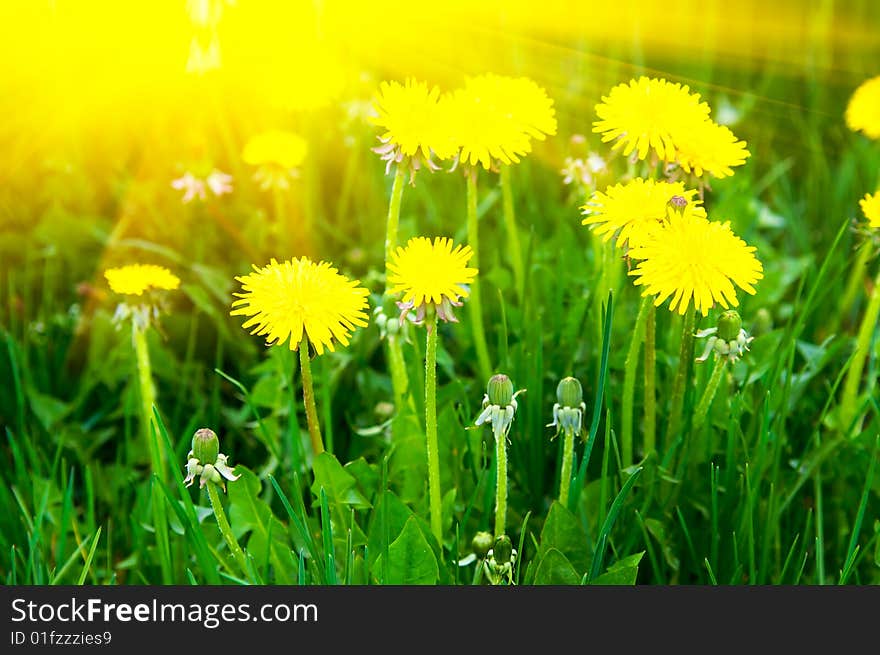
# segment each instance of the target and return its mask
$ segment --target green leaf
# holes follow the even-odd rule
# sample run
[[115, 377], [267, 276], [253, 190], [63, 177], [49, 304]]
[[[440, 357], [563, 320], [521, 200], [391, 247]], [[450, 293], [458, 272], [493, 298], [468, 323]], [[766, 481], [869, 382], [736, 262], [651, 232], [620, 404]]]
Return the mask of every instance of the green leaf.
[[[415, 517], [409, 517], [401, 533], [388, 548], [387, 577], [384, 584], [403, 585], [429, 585], [436, 584], [439, 579], [439, 569], [436, 558], [432, 549], [422, 532]], [[382, 571], [382, 554], [376, 563]]]
[[67, 404], [49, 395], [43, 394], [32, 388], [27, 388], [27, 395], [31, 409], [45, 430], [49, 431], [58, 421], [66, 415], [70, 408]]
[[534, 585], [576, 585], [580, 583], [581, 577], [566, 557], [557, 548], [548, 548], [537, 565], [534, 581]]
[[650, 518], [645, 520], [645, 524], [647, 529], [660, 546], [665, 560], [668, 566], [674, 571], [679, 571], [680, 562], [673, 547], [671, 546], [667, 537], [665, 527], [663, 523], [655, 519]]
[[373, 513], [368, 531], [368, 547], [369, 564], [372, 566], [387, 545], [399, 536], [408, 520], [413, 514], [406, 504], [390, 491], [386, 491], [377, 502], [376, 509]]
[[589, 584], [594, 585], [635, 585], [638, 572], [638, 565], [644, 554], [643, 550], [620, 560], [609, 567], [606, 572], [592, 580]]
[[553, 501], [542, 529], [539, 545], [539, 555], [543, 556], [551, 548], [558, 549], [578, 572], [584, 572], [589, 568], [592, 558], [592, 551], [586, 534], [576, 516], [558, 501]]
[[235, 537], [240, 540], [247, 532], [251, 535], [247, 543], [247, 552], [254, 560], [259, 569], [270, 563], [274, 568], [277, 581], [282, 584], [295, 584], [298, 566], [291, 552], [292, 547], [299, 552], [304, 548], [304, 544], [290, 544], [286, 525], [275, 516], [268, 505], [259, 498], [261, 483], [254, 473], [242, 465], [237, 465], [234, 473], [242, 475], [239, 480], [228, 483], [228, 493], [230, 504], [229, 518]]
[[377, 492], [379, 480], [379, 475], [375, 465], [371, 465], [362, 457], [344, 465], [344, 469], [354, 477], [357, 482], [359, 490], [367, 499], [373, 498]]
[[353, 475], [346, 471], [334, 456], [325, 451], [313, 460], [313, 468], [315, 480], [311, 487], [311, 491], [316, 498], [320, 496], [320, 490], [323, 488], [331, 504], [342, 503], [360, 509], [372, 507], [370, 503], [357, 488], [357, 481]]

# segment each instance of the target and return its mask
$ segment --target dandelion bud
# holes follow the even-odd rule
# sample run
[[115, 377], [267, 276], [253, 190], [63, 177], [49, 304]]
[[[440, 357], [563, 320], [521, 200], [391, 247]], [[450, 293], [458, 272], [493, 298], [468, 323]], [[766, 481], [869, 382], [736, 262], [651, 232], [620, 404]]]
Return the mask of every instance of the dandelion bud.
[[727, 310], [721, 314], [717, 324], [718, 329], [717, 334], [718, 338], [724, 341], [731, 341], [736, 340], [742, 327], [742, 320], [738, 312], [734, 310]]
[[215, 432], [208, 428], [203, 428], [196, 431], [192, 439], [190, 452], [187, 456], [185, 486], [190, 486], [198, 475], [200, 482], [200, 488], [209, 483], [219, 484], [225, 490], [224, 480], [234, 481], [240, 478], [240, 474], [236, 475], [233, 467], [229, 467], [227, 455], [219, 452], [219, 440]]
[[682, 215], [688, 204], [687, 200], [684, 196], [678, 195], [673, 195], [667, 203], [667, 207], [668, 211], [675, 212]]
[[510, 562], [513, 551], [512, 543], [510, 539], [507, 535], [501, 535], [495, 542], [493, 548], [493, 558], [497, 564], [502, 565]]
[[557, 386], [557, 399], [560, 407], [579, 408], [583, 402], [583, 391], [580, 383], [576, 378], [568, 376], [562, 379]]
[[497, 374], [491, 377], [487, 385], [487, 394], [490, 404], [502, 407], [506, 407], [512, 403], [514, 392], [513, 385], [509, 377], [503, 374]]
[[482, 559], [486, 557], [493, 544], [493, 537], [491, 533], [484, 531], [479, 531], [474, 537], [472, 541], [472, 550], [477, 557]]
[[208, 428], [203, 428], [196, 431], [192, 439], [192, 453], [194, 457], [204, 464], [213, 464], [217, 460], [219, 453], [219, 440], [215, 432]]

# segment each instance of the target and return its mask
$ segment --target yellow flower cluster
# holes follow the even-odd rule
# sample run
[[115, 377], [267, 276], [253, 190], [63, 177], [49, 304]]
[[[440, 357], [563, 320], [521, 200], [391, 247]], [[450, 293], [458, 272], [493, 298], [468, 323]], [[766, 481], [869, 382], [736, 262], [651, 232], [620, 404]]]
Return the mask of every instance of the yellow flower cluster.
[[596, 191], [581, 209], [585, 217], [581, 224], [594, 226], [592, 230], [606, 241], [615, 238], [616, 245], [622, 248], [635, 245], [648, 229], [665, 219], [668, 209], [668, 204], [673, 197], [680, 197], [686, 199], [688, 211], [704, 217], [706, 213], [695, 190], [686, 190], [683, 183], [637, 178], [628, 183], [608, 187], [605, 192]]
[[425, 83], [408, 80], [402, 85], [397, 82], [382, 83], [374, 105], [377, 114], [372, 120], [382, 131], [379, 137], [381, 145], [375, 149], [389, 164], [406, 162], [416, 170], [423, 164], [436, 169], [435, 160], [456, 160], [469, 165], [481, 165], [487, 170], [502, 164], [516, 163], [531, 151], [533, 139], [543, 140], [546, 136], [555, 134], [557, 126], [553, 102], [539, 85], [527, 78], [484, 74], [467, 79], [463, 87], [450, 94], [441, 94], [437, 87], [428, 87]]
[[645, 160], [652, 152], [659, 161], [679, 164], [685, 172], [701, 178], [707, 175], [718, 178], [732, 175], [732, 167], [742, 165], [750, 154], [744, 141], [740, 141], [729, 129], [710, 120], [710, 107], [700, 99], [700, 94], [692, 93], [687, 85], [642, 76], [638, 79], [614, 87], [595, 108], [599, 119], [593, 123], [593, 132], [601, 133], [603, 142], [614, 142], [612, 148], [621, 150], [626, 157], [632, 155], [639, 160]]

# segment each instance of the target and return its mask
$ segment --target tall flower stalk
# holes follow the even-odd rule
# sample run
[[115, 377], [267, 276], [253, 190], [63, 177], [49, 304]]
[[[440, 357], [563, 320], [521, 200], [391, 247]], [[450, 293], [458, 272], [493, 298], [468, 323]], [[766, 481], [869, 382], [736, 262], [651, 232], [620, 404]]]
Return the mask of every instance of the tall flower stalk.
[[425, 378], [425, 405], [426, 449], [428, 470], [430, 523], [432, 531], [438, 542], [442, 543], [442, 495], [440, 483], [439, 445], [437, 427], [436, 392], [436, 359], [438, 335], [436, 310], [431, 307], [426, 310], [425, 322], [426, 330]]
[[[555, 134], [557, 127], [553, 102], [535, 82], [525, 77], [517, 78], [488, 74], [468, 78], [463, 86], [454, 93], [444, 107], [444, 115], [448, 131], [458, 148], [458, 162], [464, 169], [467, 180], [467, 226], [468, 242], [474, 252], [475, 266], [479, 261], [479, 242], [477, 208], [477, 169], [480, 165], [484, 170], [500, 171], [501, 177], [503, 212], [508, 241], [507, 255], [513, 269], [517, 296], [521, 298], [524, 288], [524, 265], [513, 207], [513, 198], [508, 167], [519, 162], [521, 157], [531, 152], [533, 139], [543, 140], [548, 134]], [[489, 377], [492, 369], [482, 322], [482, 306], [479, 288], [475, 284], [471, 306], [473, 336], [480, 372], [483, 377]]]
[[574, 437], [583, 435], [583, 418], [586, 411], [581, 383], [575, 378], [567, 377], [560, 381], [557, 387], [557, 402], [553, 408], [553, 421], [548, 427], [553, 426], [557, 427], [556, 437], [561, 430], [564, 436], [560, 476], [559, 502], [564, 506], [568, 507], [574, 456]]
[[[471, 290], [469, 312], [471, 321], [473, 340], [480, 372], [483, 377], [488, 377], [491, 367], [483, 322], [482, 304], [479, 279], [477, 280]], [[473, 253], [471, 262], [474, 267], [479, 268], [479, 229], [477, 207], [478, 202], [477, 179], [477, 168], [470, 168], [467, 174], [467, 227], [468, 243]]]
[[325, 452], [316, 408], [309, 356], [310, 345], [320, 356], [327, 350], [334, 351], [337, 343], [347, 346], [353, 330], [366, 325], [368, 318], [366, 312], [368, 290], [341, 274], [327, 262], [315, 263], [305, 257], [278, 263], [274, 258], [264, 267], [253, 266], [255, 272], [235, 278], [242, 284], [242, 292], [234, 294], [238, 299], [233, 302], [231, 315], [242, 315], [248, 317], [242, 328], [252, 328], [251, 333], [266, 337], [267, 346], [281, 346], [288, 344], [289, 350], [299, 350], [300, 366], [307, 423], [314, 457]]
[[486, 393], [483, 399], [482, 410], [475, 423], [478, 426], [488, 423], [492, 428], [496, 449], [496, 494], [495, 517], [495, 535], [496, 539], [505, 534], [506, 528], [508, 482], [507, 447], [508, 436], [517, 408], [516, 398], [523, 390], [514, 393], [513, 385], [509, 377], [503, 374], [495, 374], [488, 380]]
[[[373, 104], [376, 114], [371, 120], [382, 132], [377, 136], [381, 144], [373, 149], [386, 163], [386, 173], [395, 168], [387, 217], [384, 258], [386, 281], [388, 276], [388, 265], [398, 245], [398, 237], [402, 200], [407, 172], [413, 182], [417, 171], [426, 168], [431, 172], [438, 169], [435, 159], [442, 160], [452, 158], [457, 150], [455, 144], [445, 125], [439, 88], [409, 79], [403, 85], [395, 81], [382, 83]], [[395, 406], [401, 408], [406, 402], [414, 412], [416, 403], [409, 393], [409, 382], [401, 341], [404, 337], [397, 328], [400, 324], [387, 322], [396, 320], [383, 316], [380, 325], [387, 343], [387, 360], [392, 383]], [[387, 281], [384, 297], [389, 297]], [[378, 311], [382, 314], [387, 310], [383, 305]]]
[[[168, 481], [164, 445], [160, 442], [153, 412], [156, 399], [146, 333], [150, 326], [157, 322], [164, 305], [164, 292], [179, 288], [180, 280], [166, 268], [153, 265], [133, 264], [105, 271], [105, 276], [112, 291], [123, 296], [124, 300], [118, 306], [113, 320], [119, 325], [130, 320], [133, 347], [135, 354], [140, 402], [140, 414], [143, 436], [148, 446], [152, 473], [164, 483]], [[151, 500], [154, 527], [164, 583], [170, 584], [172, 579], [170, 548], [165, 500], [158, 485], [152, 485]]]
[[[840, 426], [845, 431], [856, 417], [858, 392], [863, 370], [880, 317], [880, 271], [874, 280], [856, 340], [855, 349], [847, 370], [840, 407]], [[867, 194], [859, 203], [867, 221], [865, 228], [867, 231], [865, 243], [862, 248], [863, 252], [875, 250], [876, 231], [880, 229], [880, 191], [873, 194]], [[875, 84], [877, 97], [880, 97], [880, 77]]]
[[439, 334], [438, 321], [458, 322], [452, 310], [462, 305], [461, 299], [468, 297], [478, 270], [469, 266], [473, 253], [470, 246], [453, 246], [452, 239], [417, 237], [409, 240], [406, 246], [397, 248], [391, 255], [388, 265], [388, 286], [390, 294], [403, 294], [397, 306], [401, 309], [400, 321], [407, 320], [426, 327], [425, 382], [425, 415], [429, 505], [431, 530], [442, 545], [442, 497], [436, 409], [436, 362]]
[[189, 487], [198, 475], [200, 489], [207, 487], [211, 507], [220, 532], [243, 575], [247, 576], [249, 568], [246, 557], [231, 528], [217, 490], [218, 485], [225, 491], [224, 479], [233, 482], [240, 478], [228, 464], [228, 457], [219, 451], [219, 440], [215, 432], [207, 428], [202, 428], [195, 432], [191, 442], [191, 448], [187, 456], [185, 486]]

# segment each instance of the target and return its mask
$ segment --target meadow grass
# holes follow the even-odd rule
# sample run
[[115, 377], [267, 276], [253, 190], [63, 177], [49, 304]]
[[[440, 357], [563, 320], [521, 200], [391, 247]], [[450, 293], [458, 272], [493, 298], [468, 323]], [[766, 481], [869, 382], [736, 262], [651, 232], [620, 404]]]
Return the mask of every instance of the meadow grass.
[[[398, 340], [409, 393], [400, 397], [376, 324], [355, 332], [350, 346], [311, 360], [317, 415], [307, 422], [301, 398], [301, 359], [286, 348], [265, 348], [228, 315], [234, 277], [250, 270], [251, 253], [288, 258], [264, 232], [280, 201], [260, 191], [234, 149], [218, 136], [215, 157], [237, 182], [230, 199], [184, 208], [166, 186], [121, 169], [111, 183], [92, 173], [90, 161], [74, 149], [63, 152], [71, 167], [43, 175], [24, 169], [3, 193], [0, 241], [0, 420], [5, 438], [0, 463], [0, 579], [7, 584], [468, 584], [482, 577], [481, 559], [468, 558], [475, 533], [495, 528], [496, 448], [489, 429], [475, 427], [486, 382], [486, 358], [523, 390], [509, 437], [506, 527], [517, 554], [507, 580], [522, 584], [880, 584], [880, 409], [880, 340], [873, 326], [854, 408], [841, 412], [841, 398], [878, 261], [869, 258], [855, 283], [850, 274], [862, 243], [853, 226], [859, 200], [880, 178], [880, 145], [848, 131], [841, 118], [850, 92], [869, 72], [849, 63], [844, 76], [811, 57], [793, 71], [770, 58], [744, 66], [709, 54], [697, 60], [669, 59], [628, 44], [603, 46], [609, 65], [601, 71], [587, 70], [587, 43], [516, 53], [519, 59], [548, 55], [567, 75], [565, 87], [550, 79], [545, 88], [557, 104], [559, 132], [503, 176], [422, 171], [400, 199], [398, 244], [413, 236], [443, 234], [462, 244], [479, 224], [482, 336], [475, 341], [469, 307], [436, 328], [436, 415], [442, 494], [439, 512], [429, 510], [425, 448], [425, 338], [413, 327]], [[656, 308], [656, 440], [645, 446], [645, 376], [633, 330], [645, 324], [639, 292], [626, 275], [626, 263], [580, 224], [583, 193], [563, 184], [559, 169], [573, 134], [586, 134], [590, 149], [611, 157], [589, 128], [602, 92], [645, 71], [688, 81], [714, 108], [727, 102], [741, 115], [734, 128], [753, 153], [747, 164], [706, 192], [705, 206], [756, 248], [765, 269], [754, 296], [741, 296], [740, 314], [755, 339], [746, 356], [713, 375], [713, 361], [680, 366], [682, 316]], [[289, 199], [309, 216], [313, 254], [333, 261], [371, 289], [370, 308], [383, 303], [385, 223], [392, 188], [404, 183], [370, 151], [375, 135], [369, 124], [345, 125], [340, 107], [330, 107], [326, 121], [305, 132], [313, 154]], [[131, 337], [112, 323], [115, 301], [100, 283], [107, 260], [149, 258], [173, 269], [184, 281], [156, 329], [145, 332], [157, 397], [146, 420]], [[240, 477], [222, 495], [184, 487], [184, 467], [193, 432], [212, 427]], [[568, 504], [558, 502], [564, 440], [549, 427], [558, 381], [571, 374], [583, 384], [585, 438], [576, 440]], [[308, 426], [320, 421], [326, 453], [313, 452]], [[618, 156], [600, 185], [613, 184], [628, 165]], [[715, 324], [719, 309], [696, 318], [695, 331]], [[120, 229], [120, 217], [134, 212], [138, 224]], [[224, 138], [236, 142], [241, 125], [233, 123]], [[871, 17], [872, 7], [862, 3], [853, 14]], [[163, 452], [166, 471], [150, 463]]]

